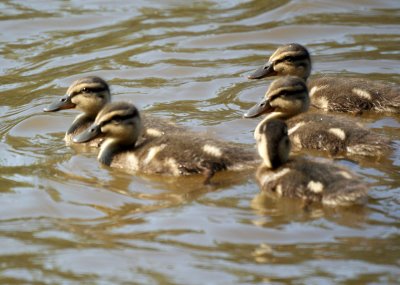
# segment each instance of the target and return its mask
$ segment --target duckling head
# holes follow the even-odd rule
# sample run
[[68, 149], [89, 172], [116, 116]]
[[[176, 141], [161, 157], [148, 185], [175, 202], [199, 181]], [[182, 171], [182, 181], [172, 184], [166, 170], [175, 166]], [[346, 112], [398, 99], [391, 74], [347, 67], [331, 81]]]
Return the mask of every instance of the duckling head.
[[74, 81], [68, 89], [64, 96], [44, 109], [45, 112], [55, 112], [60, 110], [76, 108], [84, 113], [86, 117], [95, 118], [99, 111], [111, 100], [110, 90], [106, 81], [99, 77], [93, 76], [88, 76]]
[[257, 128], [255, 133], [255, 137], [257, 145], [257, 149], [259, 154], [263, 160], [264, 165], [269, 168], [274, 169], [280, 166], [285, 163], [288, 159], [290, 151], [291, 146], [288, 134], [288, 129], [286, 124], [284, 121], [277, 119], [272, 119], [272, 120], [261, 122]]
[[250, 79], [259, 79], [272, 76], [293, 75], [298, 76], [306, 80], [309, 76], [311, 72], [311, 67], [312, 67], [310, 55], [306, 48], [299, 44], [295, 43], [291, 43], [280, 47], [274, 52], [266, 63], [254, 72], [247, 77]]
[[122, 146], [127, 146], [134, 145], [140, 136], [142, 130], [142, 126], [139, 112], [135, 106], [129, 103], [123, 102], [108, 103], [98, 114], [93, 124], [85, 131], [74, 138], [73, 141], [77, 143], [82, 143], [93, 139], [103, 134], [106, 140]]
[[307, 86], [302, 78], [295, 76], [285, 76], [277, 79], [272, 82], [267, 91], [264, 98], [245, 113], [243, 117], [248, 118], [257, 117], [265, 113], [269, 113], [268, 118], [279, 118], [286, 119], [308, 110], [310, 103]]

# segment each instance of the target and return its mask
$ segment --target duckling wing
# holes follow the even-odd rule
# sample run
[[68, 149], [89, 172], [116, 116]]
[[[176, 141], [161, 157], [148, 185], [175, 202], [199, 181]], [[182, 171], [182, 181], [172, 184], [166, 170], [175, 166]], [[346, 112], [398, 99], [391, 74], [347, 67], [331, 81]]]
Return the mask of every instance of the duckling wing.
[[168, 134], [181, 132], [185, 132], [189, 131], [188, 128], [179, 125], [173, 122], [172, 121], [142, 113], [141, 118], [143, 123], [144, 129], [145, 130], [143, 134], [144, 137], [159, 137], [165, 134]]

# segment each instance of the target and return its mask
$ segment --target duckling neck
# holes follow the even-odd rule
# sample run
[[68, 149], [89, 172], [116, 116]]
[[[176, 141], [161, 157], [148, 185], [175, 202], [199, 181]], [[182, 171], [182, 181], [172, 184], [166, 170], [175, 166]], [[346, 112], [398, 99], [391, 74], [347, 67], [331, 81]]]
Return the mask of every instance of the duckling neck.
[[107, 139], [101, 146], [101, 147], [100, 151], [98, 155], [98, 161], [105, 165], [110, 166], [111, 163], [113, 159], [113, 156], [121, 150], [121, 148], [116, 141], [112, 139]]
[[109, 138], [103, 143], [102, 143], [100, 151], [98, 155], [98, 161], [105, 165], [110, 166], [115, 155], [125, 150], [131, 149], [135, 148], [136, 142], [127, 145], [121, 144], [121, 141], [114, 139]]
[[273, 112], [268, 115], [259, 123], [255, 129], [254, 133], [254, 137], [256, 138], [256, 134], [260, 133], [259, 132], [260, 127], [268, 121], [272, 119], [285, 119], [285, 117], [283, 113], [277, 112]]
[[81, 114], [77, 116], [70, 127], [67, 131], [67, 135], [73, 134], [74, 132], [82, 126], [94, 120], [94, 118], [86, 114]]

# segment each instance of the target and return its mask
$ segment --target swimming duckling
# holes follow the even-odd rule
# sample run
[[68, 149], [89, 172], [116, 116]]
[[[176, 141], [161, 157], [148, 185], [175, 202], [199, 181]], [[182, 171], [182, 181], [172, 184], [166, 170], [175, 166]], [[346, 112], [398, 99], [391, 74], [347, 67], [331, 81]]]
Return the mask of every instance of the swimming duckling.
[[[384, 112], [388, 112], [400, 114], [400, 86], [386, 83], [375, 82], [357, 78], [348, 78], [340, 77], [325, 76], [317, 78], [313, 78], [307, 81], [312, 105], [318, 108], [326, 111], [349, 112], [360, 114], [364, 111]], [[261, 67], [249, 76], [250, 79], [258, 79], [271, 76], [295, 75], [307, 80], [311, 72], [311, 60], [310, 55], [306, 48], [299, 44], [293, 43], [279, 47], [271, 56], [265, 65]]]
[[[99, 77], [95, 76], [88, 76], [74, 81], [68, 89], [64, 96], [44, 109], [45, 112], [54, 112], [65, 109], [70, 109], [75, 108], [83, 112], [77, 116], [70, 127], [67, 131], [64, 140], [69, 144], [73, 142], [72, 138], [85, 130], [93, 123], [98, 113], [105, 105], [111, 101], [110, 88], [106, 81]], [[142, 117], [147, 130], [145, 135], [152, 136], [161, 136], [165, 132], [180, 131], [187, 130], [182, 126], [178, 126], [168, 121], [146, 115]], [[102, 140], [102, 138], [100, 137], [87, 143], [88, 146], [98, 147]]]
[[[332, 155], [338, 156], [347, 154], [349, 155], [373, 156], [378, 157], [383, 156], [391, 150], [391, 142], [387, 139], [375, 133], [360, 126], [353, 120], [340, 116], [336, 116], [321, 114], [304, 113], [308, 108], [310, 103], [307, 86], [303, 80], [296, 76], [285, 76], [277, 79], [272, 82], [263, 100], [251, 108], [244, 116], [248, 118], [259, 116], [264, 113], [268, 114], [263, 121], [267, 121], [273, 118], [286, 119], [289, 126], [289, 134], [293, 144], [294, 150], [307, 149], [312, 149], [329, 152]], [[257, 128], [255, 134], [259, 132]]]
[[133, 104], [123, 102], [109, 103], [100, 111], [92, 125], [84, 132], [74, 138], [74, 142], [81, 143], [91, 140], [103, 134], [106, 139], [101, 146], [98, 159], [102, 163], [112, 167], [123, 168], [149, 174], [160, 174], [174, 176], [180, 176], [196, 174], [203, 174], [206, 178], [205, 183], [208, 183], [211, 178], [217, 171], [228, 170], [244, 170], [253, 168], [259, 159], [253, 148], [247, 148], [241, 144], [226, 142], [191, 133], [183, 132], [167, 133], [158, 137], [145, 137], [141, 135], [145, 130], [142, 125], [140, 114]]
[[322, 162], [301, 157], [289, 158], [290, 147], [290, 143], [287, 126], [284, 121], [277, 119], [270, 120], [261, 122], [256, 129], [255, 135], [258, 151], [263, 160], [257, 171], [256, 177], [260, 185], [263, 192], [277, 198], [281, 197], [298, 198], [305, 200], [307, 204], [314, 202], [321, 202], [324, 204], [333, 206], [340, 205], [347, 205], [362, 202], [366, 197], [368, 189], [366, 185], [359, 180], [358, 177], [346, 169], [327, 161]]

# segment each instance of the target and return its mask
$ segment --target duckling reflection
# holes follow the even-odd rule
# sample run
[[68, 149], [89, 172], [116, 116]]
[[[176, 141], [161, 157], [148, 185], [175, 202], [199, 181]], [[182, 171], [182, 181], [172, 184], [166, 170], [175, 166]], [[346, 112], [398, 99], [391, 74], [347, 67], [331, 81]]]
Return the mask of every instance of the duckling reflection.
[[[94, 121], [98, 113], [105, 105], [111, 101], [111, 95], [109, 86], [106, 81], [99, 77], [95, 76], [88, 76], [74, 81], [68, 89], [65, 95], [44, 109], [45, 112], [54, 112], [66, 109], [71, 109], [75, 108], [82, 112], [82, 113], [77, 116], [70, 127], [67, 131], [64, 139], [68, 145], [69, 144], [73, 143], [73, 137], [87, 129]], [[147, 132], [143, 135], [154, 136], [160, 136], [165, 132], [182, 131], [187, 129], [182, 126], [178, 126], [171, 122], [147, 115], [148, 116], [142, 116]], [[98, 147], [103, 138], [99, 137], [86, 143], [87, 146]]]
[[149, 174], [158, 174], [174, 176], [180, 176], [196, 174], [203, 174], [206, 178], [205, 183], [208, 183], [216, 172], [226, 170], [239, 171], [254, 168], [259, 159], [255, 151], [240, 144], [222, 141], [191, 133], [182, 132], [166, 133], [162, 136], [149, 138], [142, 135], [145, 129], [142, 125], [140, 114], [134, 105], [123, 102], [109, 103], [100, 111], [91, 127], [81, 134], [74, 138], [74, 142], [81, 143], [91, 140], [103, 134], [106, 139], [101, 146], [98, 159], [101, 163], [113, 167], [122, 168]]
[[[334, 156], [348, 155], [363, 156], [368, 156], [378, 158], [383, 157], [391, 151], [391, 142], [382, 136], [360, 126], [353, 120], [340, 116], [336, 116], [320, 114], [303, 113], [308, 109], [310, 103], [307, 86], [303, 80], [296, 76], [286, 76], [279, 78], [272, 82], [263, 100], [250, 109], [244, 116], [247, 118], [256, 117], [264, 113], [268, 114], [264, 120], [267, 121], [273, 118], [279, 118], [287, 120], [289, 127], [289, 133], [293, 145], [293, 149], [297, 151], [303, 149], [325, 151]], [[255, 134], [259, 131], [257, 126]]]
[[[351, 78], [327, 76], [309, 79], [308, 86], [310, 90], [310, 95], [313, 106], [326, 111], [361, 113], [365, 111], [400, 113], [400, 86], [392, 84], [376, 82], [357, 78]], [[279, 47], [271, 56], [265, 65], [261, 67], [249, 76], [250, 79], [258, 79], [271, 76], [294, 75], [307, 80], [311, 72], [311, 60], [310, 55], [306, 48], [299, 44], [293, 43]]]
[[348, 205], [363, 202], [366, 198], [368, 189], [366, 185], [359, 180], [359, 178], [345, 168], [335, 165], [327, 161], [322, 162], [301, 157], [289, 158], [290, 147], [290, 143], [287, 126], [284, 121], [276, 119], [261, 122], [256, 129], [255, 135], [258, 151], [263, 160], [257, 172], [256, 177], [260, 185], [263, 192], [276, 198], [283, 197], [302, 199], [308, 203], [316, 202], [320, 202], [325, 205], [335, 206], [340, 205]]

